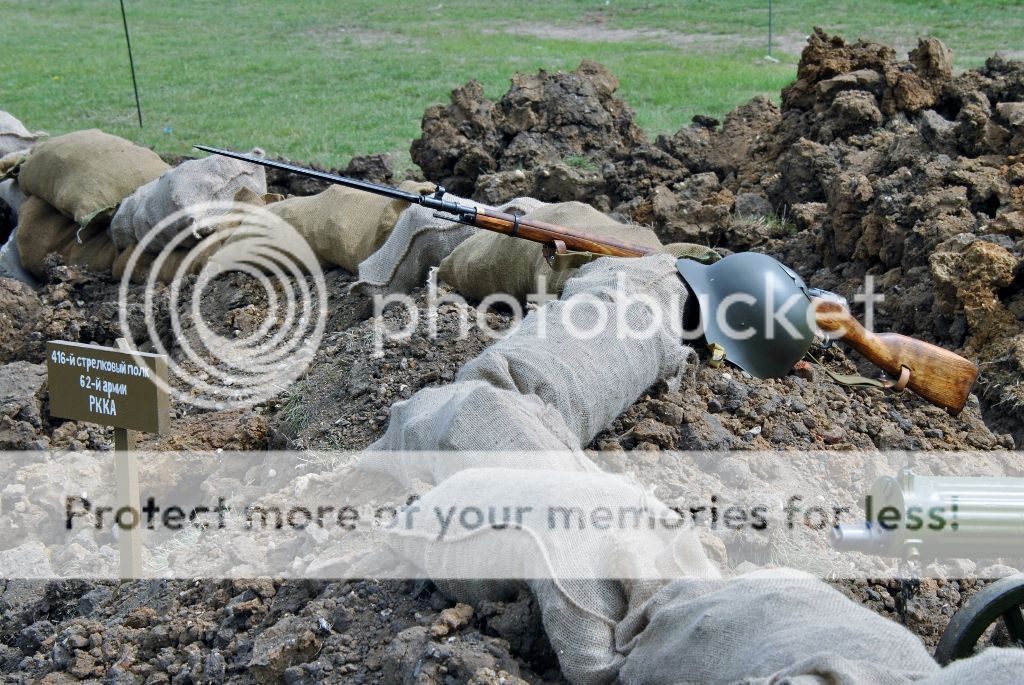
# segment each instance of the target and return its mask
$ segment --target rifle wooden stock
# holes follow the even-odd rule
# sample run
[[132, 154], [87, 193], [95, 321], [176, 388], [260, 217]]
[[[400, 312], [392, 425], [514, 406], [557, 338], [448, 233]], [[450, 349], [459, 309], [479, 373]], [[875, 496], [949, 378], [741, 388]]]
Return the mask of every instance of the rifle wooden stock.
[[953, 415], [958, 415], [965, 405], [972, 387], [979, 373], [978, 367], [968, 360], [952, 352], [926, 342], [895, 333], [872, 333], [865, 329], [842, 304], [814, 297], [817, 322], [822, 331], [840, 334], [843, 340], [867, 359], [893, 377], [899, 377], [904, 367], [910, 372], [907, 387], [926, 400], [945, 409]]
[[638, 257], [657, 253], [655, 248], [606, 237], [599, 237], [572, 229], [542, 222], [525, 220], [513, 215], [489, 209], [479, 208], [476, 213], [473, 225], [479, 228], [548, 245], [561, 241], [568, 250], [620, 257]]

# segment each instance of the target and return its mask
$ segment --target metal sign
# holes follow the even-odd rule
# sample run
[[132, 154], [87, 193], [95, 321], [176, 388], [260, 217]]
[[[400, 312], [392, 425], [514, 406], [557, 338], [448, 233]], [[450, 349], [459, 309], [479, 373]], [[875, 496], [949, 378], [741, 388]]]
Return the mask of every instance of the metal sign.
[[[166, 430], [169, 420], [169, 398], [166, 391], [167, 361], [163, 355], [124, 351], [102, 346], [51, 340], [47, 345], [47, 360], [51, 415], [58, 417], [159, 434]], [[163, 380], [163, 385], [155, 382], [156, 377]]]

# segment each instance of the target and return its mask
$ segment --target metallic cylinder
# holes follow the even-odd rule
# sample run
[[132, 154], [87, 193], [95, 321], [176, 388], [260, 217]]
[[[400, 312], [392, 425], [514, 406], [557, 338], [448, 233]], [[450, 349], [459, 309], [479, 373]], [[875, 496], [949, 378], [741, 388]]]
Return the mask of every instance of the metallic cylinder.
[[832, 542], [837, 549], [904, 558], [939, 559], [983, 557], [1002, 558], [1024, 558], [1024, 478], [954, 477], [921, 476], [905, 470], [896, 476], [877, 479], [865, 504], [867, 523], [862, 526], [841, 526], [833, 531]]

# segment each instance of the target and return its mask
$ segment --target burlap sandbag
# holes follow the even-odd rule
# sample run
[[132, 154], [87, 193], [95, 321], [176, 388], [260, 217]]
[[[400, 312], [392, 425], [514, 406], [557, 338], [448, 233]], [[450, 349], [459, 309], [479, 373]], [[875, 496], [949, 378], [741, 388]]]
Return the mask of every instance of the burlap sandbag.
[[52, 252], [58, 252], [73, 240], [79, 226], [39, 197], [29, 196], [20, 209], [17, 235], [17, 245], [23, 267], [36, 278], [45, 279], [46, 273], [44, 263], [46, 256]]
[[1016, 685], [1021, 682], [1021, 675], [1024, 671], [1024, 650], [1017, 648], [1001, 648], [989, 647], [976, 656], [956, 661], [933, 675], [918, 683], [917, 685], [960, 685], [964, 683], [982, 683], [986, 685]]
[[0, 157], [0, 179], [7, 179], [15, 176], [21, 165], [27, 158], [29, 154], [29, 150], [25, 149], [12, 152]]
[[[683, 345], [680, 325], [688, 298], [686, 288], [677, 274], [673, 257], [659, 255], [642, 258], [604, 258], [586, 265], [565, 285], [562, 298], [527, 316], [514, 334], [491, 346], [463, 367], [457, 380], [484, 380], [497, 387], [537, 396], [558, 409], [583, 445], [606, 427], [648, 387], [682, 369], [691, 350]], [[602, 328], [594, 324], [603, 317], [608, 323]], [[652, 311], [651, 302], [657, 303], [659, 311]], [[632, 335], [639, 331], [650, 331], [645, 335]]]
[[0, 158], [11, 153], [31, 148], [35, 143], [46, 135], [44, 132], [29, 132], [25, 126], [17, 118], [5, 111], [0, 111]]
[[[268, 205], [268, 210], [285, 220], [305, 238], [319, 258], [327, 264], [339, 266], [353, 273], [357, 272], [359, 264], [380, 248], [390, 234], [403, 210], [409, 207], [408, 203], [340, 186], [332, 186], [314, 196], [294, 197]], [[433, 184], [406, 182], [399, 187], [409, 192], [419, 192], [433, 189]]]
[[1024, 651], [991, 648], [974, 657], [960, 661], [941, 669], [918, 638], [903, 627], [854, 602], [829, 585], [806, 574], [785, 570], [753, 572], [728, 581], [680, 580], [667, 586], [651, 599], [633, 619], [643, 630], [623, 647], [629, 652], [618, 678], [623, 685], [732, 685], [737, 682], [746, 685], [956, 685], [975, 682], [990, 685], [1018, 684], [1024, 669]]
[[103, 226], [81, 227], [39, 198], [29, 197], [23, 205], [19, 218], [16, 243], [23, 268], [38, 278], [45, 278], [45, 257], [55, 251], [66, 265], [81, 266], [98, 273], [109, 273], [117, 253]]
[[[165, 219], [179, 213], [178, 218], [164, 227], [160, 234], [152, 236], [145, 247], [147, 251], [157, 253], [182, 231], [193, 231], [198, 221], [213, 219], [224, 214], [225, 209], [210, 207], [208, 203], [233, 201], [239, 195], [257, 200], [266, 193], [265, 171], [262, 166], [220, 156], [214, 155], [205, 158], [187, 161], [140, 187], [122, 202], [111, 222], [110, 233], [115, 245], [122, 249], [139, 242]], [[181, 247], [190, 247], [211, 230], [206, 230], [182, 242]], [[213, 224], [209, 227], [214, 230], [220, 227]]]
[[[449, 450], [468, 451], [493, 449], [527, 451], [574, 449], [587, 443], [650, 386], [681, 371], [691, 352], [678, 333], [688, 298], [686, 288], [676, 272], [673, 257], [660, 255], [636, 259], [602, 259], [587, 265], [568, 284], [562, 300], [548, 303], [541, 311], [530, 312], [513, 334], [491, 346], [461, 369], [454, 385], [421, 391], [408, 400], [393, 404], [386, 434], [370, 447], [369, 452]], [[440, 471], [422, 474], [422, 464], [411, 464], [405, 459], [376, 455], [377, 468], [402, 481], [412, 477], [435, 483], [459, 469], [456, 457]], [[610, 325], [589, 338], [576, 337], [571, 328], [588, 334], [599, 308]], [[648, 330], [650, 334], [634, 338], [620, 330], [627, 327], [634, 331]], [[652, 300], [661, 311], [651, 311]], [[621, 310], [621, 326], [616, 321]]]
[[105, 228], [99, 224], [91, 227], [81, 228], [77, 231], [75, 236], [58, 251], [65, 264], [70, 265], [83, 266], [96, 273], [109, 274], [118, 252], [109, 237]]
[[901, 626], [853, 602], [832, 587], [807, 574], [784, 570], [754, 572], [734, 579], [711, 582], [690, 579], [675, 581], [652, 598], [636, 620], [646, 626], [628, 647], [629, 654], [619, 676], [625, 685], [671, 685], [687, 683], [730, 685], [734, 683], [782, 683], [880, 685], [915, 682], [940, 670], [920, 640]]
[[[380, 248], [360, 264], [358, 270], [359, 279], [355, 286], [371, 295], [385, 295], [395, 293], [406, 293], [425, 284], [430, 269], [437, 266], [461, 243], [479, 230], [463, 224], [434, 216], [434, 211], [415, 204], [402, 212], [392, 231]], [[531, 198], [516, 198], [498, 208], [502, 211], [523, 214], [540, 207], [543, 203]], [[465, 205], [480, 207], [478, 203], [446, 193], [444, 199]]]
[[36, 144], [27, 160], [21, 166], [18, 182], [25, 193], [39, 197], [82, 225], [109, 220], [119, 203], [139, 187], [157, 178], [170, 168], [153, 152], [126, 140], [95, 129], [89, 129], [51, 138]]
[[[467, 603], [513, 598], [524, 585], [537, 596], [545, 629], [567, 679], [581, 685], [612, 682], [625, 659], [619, 627], [625, 623], [639, 627], [628, 615], [655, 594], [667, 578], [692, 577], [715, 579], [719, 574], [707, 558], [695, 530], [629, 477], [602, 473], [522, 469], [516, 462], [512, 468], [467, 468], [445, 480], [415, 503], [416, 511], [395, 528], [390, 539], [392, 547], [429, 576], [444, 591]], [[576, 526], [574, 512], [597, 512], [633, 512], [635, 524], [602, 528]], [[518, 512], [514, 526], [480, 526], [471, 518], [415, 515], [424, 512]], [[494, 522], [503, 522], [503, 514], [495, 514]], [[501, 455], [490, 454], [492, 461], [501, 461]]]
[[[521, 300], [538, 291], [538, 275], [546, 279], [545, 292], [558, 294], [566, 281], [575, 273], [574, 269], [555, 271], [545, 261], [541, 244], [486, 231], [479, 231], [460, 244], [441, 262], [438, 274], [440, 280], [452, 286], [465, 296], [480, 299], [494, 293], [505, 293]], [[567, 202], [543, 206], [527, 214], [525, 218], [575, 229], [579, 229], [600, 237], [611, 237], [651, 247], [660, 247], [661, 243], [652, 230], [644, 227], [618, 223], [588, 205], [578, 202]]]
[[[509, 391], [479, 380], [464, 380], [443, 387], [423, 389], [408, 400], [397, 402], [391, 407], [389, 424], [385, 434], [360, 456], [361, 468], [386, 475], [405, 485], [418, 481], [435, 485], [464, 469], [482, 466], [514, 466], [526, 469], [547, 469], [582, 472], [598, 470], [582, 453], [578, 437], [567, 425], [561, 413], [538, 396]], [[514, 459], [481, 458], [480, 449], [498, 450], [516, 455]], [[481, 426], [488, 426], [487, 448], [482, 448]], [[553, 454], [559, 455], [558, 464], [550, 461]]]

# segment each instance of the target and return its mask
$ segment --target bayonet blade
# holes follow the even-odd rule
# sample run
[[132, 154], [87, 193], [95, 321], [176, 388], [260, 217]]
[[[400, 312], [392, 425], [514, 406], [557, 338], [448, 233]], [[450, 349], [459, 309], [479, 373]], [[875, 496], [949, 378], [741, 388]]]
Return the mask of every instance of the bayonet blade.
[[429, 204], [425, 201], [425, 196], [391, 187], [368, 182], [302, 167], [288, 163], [271, 160], [244, 153], [200, 145], [194, 145], [196, 149], [227, 157], [293, 173], [319, 180], [416, 204]]

